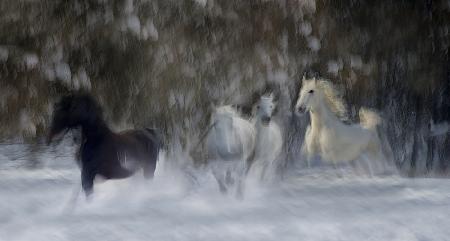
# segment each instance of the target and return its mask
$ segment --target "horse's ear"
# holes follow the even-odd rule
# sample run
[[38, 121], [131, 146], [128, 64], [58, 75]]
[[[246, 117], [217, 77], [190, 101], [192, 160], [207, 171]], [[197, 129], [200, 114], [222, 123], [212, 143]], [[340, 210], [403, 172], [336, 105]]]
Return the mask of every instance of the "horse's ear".
[[316, 77], [313, 78], [315, 84], [319, 83], [318, 82], [318, 79], [317, 81]]
[[302, 80], [302, 84], [305, 84], [306, 80], [305, 75], [303, 75]]

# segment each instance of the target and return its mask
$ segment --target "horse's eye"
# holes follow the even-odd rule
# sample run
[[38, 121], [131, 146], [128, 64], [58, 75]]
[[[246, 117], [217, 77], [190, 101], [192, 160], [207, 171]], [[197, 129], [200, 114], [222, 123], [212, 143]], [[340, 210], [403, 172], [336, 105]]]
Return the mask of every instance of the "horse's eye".
[[273, 108], [273, 105], [271, 105], [270, 108]]
[[261, 107], [258, 105], [257, 108], [258, 109]]
[[311, 91], [307, 92], [311, 94], [314, 93], [314, 90], [310, 90]]

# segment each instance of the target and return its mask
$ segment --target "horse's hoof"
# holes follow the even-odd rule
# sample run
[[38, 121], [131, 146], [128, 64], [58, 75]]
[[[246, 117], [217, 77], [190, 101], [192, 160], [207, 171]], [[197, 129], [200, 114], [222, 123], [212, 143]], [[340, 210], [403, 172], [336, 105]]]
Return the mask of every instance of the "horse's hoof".
[[227, 185], [234, 185], [234, 180], [231, 175], [231, 173], [229, 170], [226, 174], [225, 181]]
[[86, 200], [87, 202], [91, 202], [93, 198], [93, 191], [85, 191]]
[[236, 194], [236, 199], [240, 201], [242, 201], [244, 199], [244, 195], [242, 190], [238, 190]]
[[219, 189], [222, 194], [227, 194], [228, 191], [226, 187], [222, 186], [221, 185]]

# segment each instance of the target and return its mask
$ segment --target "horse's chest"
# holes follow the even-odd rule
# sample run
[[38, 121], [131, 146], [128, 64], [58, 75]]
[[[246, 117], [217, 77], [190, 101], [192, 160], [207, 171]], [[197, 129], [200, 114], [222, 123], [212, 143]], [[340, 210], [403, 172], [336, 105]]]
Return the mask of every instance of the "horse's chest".
[[243, 146], [240, 139], [237, 136], [235, 132], [231, 132], [226, 134], [220, 133], [214, 133], [210, 141], [210, 148], [215, 150], [215, 151], [221, 159], [226, 160], [232, 160], [241, 158], [243, 151]]
[[256, 159], [264, 160], [268, 160], [270, 161], [276, 158], [281, 150], [282, 143], [281, 132], [276, 128], [267, 126], [269, 127], [262, 127], [258, 129], [256, 137], [256, 145], [255, 149]]

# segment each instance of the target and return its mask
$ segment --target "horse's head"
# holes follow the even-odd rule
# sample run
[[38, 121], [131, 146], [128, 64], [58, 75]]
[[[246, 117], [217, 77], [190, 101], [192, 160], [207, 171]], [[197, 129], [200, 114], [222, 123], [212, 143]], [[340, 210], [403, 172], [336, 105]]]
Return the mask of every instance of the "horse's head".
[[212, 121], [216, 128], [223, 130], [231, 130], [233, 123], [233, 118], [236, 114], [236, 112], [233, 108], [233, 107], [229, 105], [227, 105], [223, 106], [215, 107], [212, 116]]
[[320, 92], [318, 88], [317, 87], [317, 81], [315, 78], [310, 80], [306, 80], [303, 76], [301, 91], [300, 89], [299, 96], [297, 102], [295, 106], [295, 112], [302, 114], [310, 110], [315, 108], [319, 103], [319, 98]]
[[55, 136], [60, 134], [64, 131], [75, 127], [82, 126], [95, 122], [101, 115], [100, 109], [95, 100], [91, 96], [87, 95], [72, 95], [64, 97], [58, 102], [54, 105], [53, 116], [51, 123], [50, 130], [47, 139], [47, 143], [49, 144]]
[[274, 98], [272, 92], [271, 94], [261, 96], [259, 101], [256, 107], [256, 114], [257, 118], [261, 120], [262, 123], [267, 125], [270, 122], [274, 112], [276, 105], [276, 101], [275, 103]]

